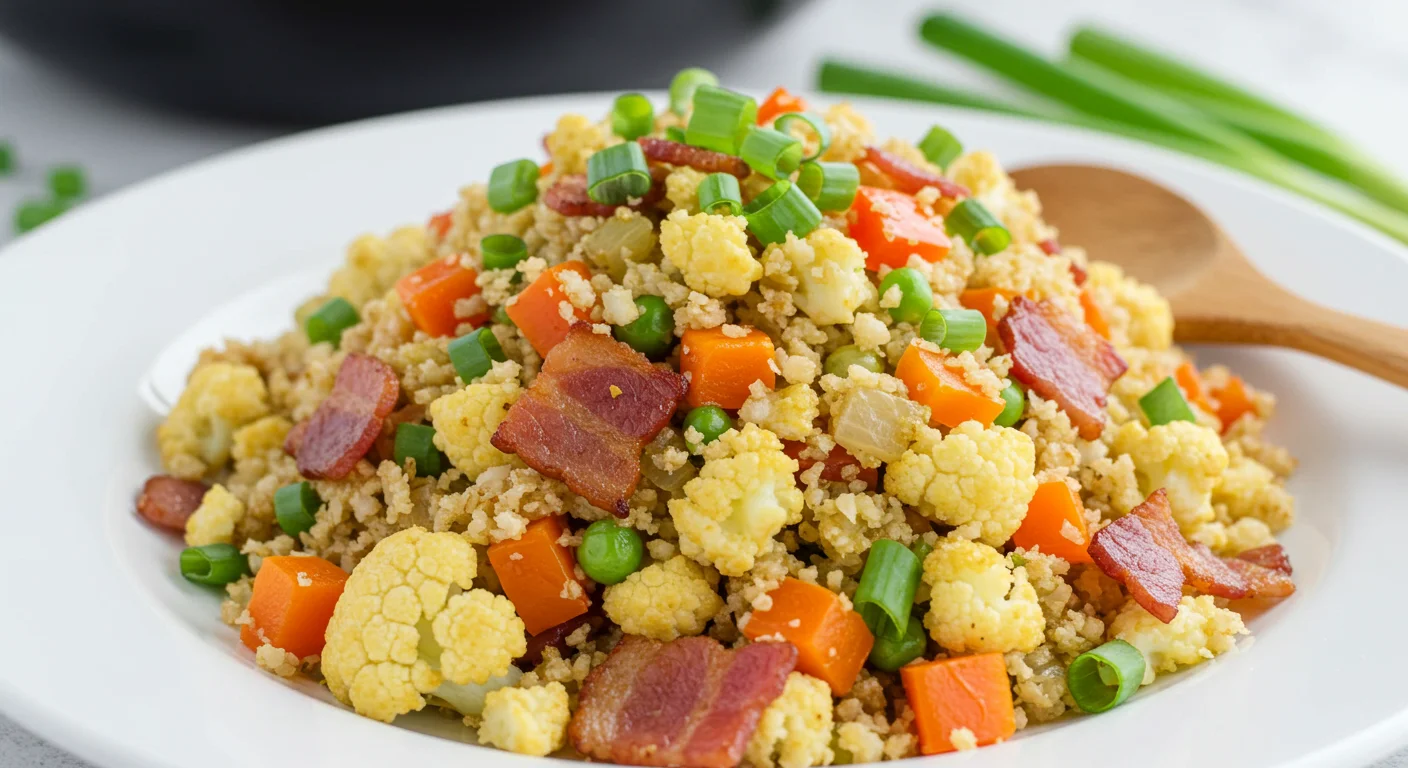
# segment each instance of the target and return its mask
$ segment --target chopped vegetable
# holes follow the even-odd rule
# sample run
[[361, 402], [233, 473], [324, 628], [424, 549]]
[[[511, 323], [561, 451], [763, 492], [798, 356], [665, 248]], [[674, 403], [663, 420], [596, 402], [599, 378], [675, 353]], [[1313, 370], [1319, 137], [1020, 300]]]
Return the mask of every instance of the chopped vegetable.
[[1005, 403], [1002, 413], [993, 421], [996, 426], [1007, 427], [1012, 427], [1021, 419], [1025, 411], [1026, 402], [1025, 389], [1020, 383], [1013, 381], [1000, 393]]
[[954, 353], [960, 353], [966, 351], [975, 351], [984, 344], [987, 334], [987, 320], [981, 312], [971, 309], [943, 309], [930, 311], [925, 317], [920, 329], [920, 337]]
[[247, 609], [251, 622], [241, 627], [241, 639], [246, 647], [256, 651], [265, 642], [303, 659], [319, 653], [323, 650], [325, 631], [349, 575], [340, 568], [321, 558], [308, 556], [274, 556], [264, 558], [254, 582], [252, 596]]
[[721, 172], [730, 174], [741, 180], [747, 177], [751, 172], [749, 165], [740, 158], [733, 155], [689, 145], [680, 140], [665, 140], [642, 136], [638, 141], [646, 158], [651, 162], [679, 166], [686, 166], [705, 173]]
[[1085, 323], [1103, 338], [1110, 339], [1110, 329], [1102, 311], [1088, 290], [1082, 290], [1080, 294], [1080, 302], [1084, 315]]
[[693, 111], [685, 130], [686, 144], [732, 155], [738, 154], [739, 146], [749, 131], [753, 129], [757, 112], [756, 102], [751, 97], [709, 84], [697, 84], [693, 92]]
[[227, 543], [215, 543], [185, 548], [179, 555], [179, 567], [182, 576], [191, 582], [211, 586], [222, 586], [238, 580], [249, 573], [248, 558], [232, 545]]
[[499, 213], [512, 213], [537, 200], [538, 192], [536, 182], [540, 175], [538, 166], [529, 159], [520, 159], [496, 166], [491, 172], [487, 190], [487, 201], [491, 209]]
[[900, 267], [889, 272], [881, 282], [878, 289], [883, 307], [888, 302], [890, 289], [899, 289], [898, 305], [887, 307], [892, 318], [897, 322], [905, 322], [917, 325], [933, 307], [933, 293], [927, 278], [917, 270], [909, 267]]
[[[833, 446], [822, 461], [824, 465], [820, 477], [822, 481], [847, 483], [859, 481], [871, 488], [878, 487], [879, 474], [877, 468], [861, 466], [858, 460], [838, 443]], [[798, 462], [798, 469], [797, 473], [799, 477], [819, 461], [815, 459], [808, 458], [803, 455], [808, 449], [807, 444], [799, 441], [784, 441], [784, 453]]]
[[923, 213], [915, 199], [904, 193], [872, 187], [860, 186], [850, 210], [850, 235], [867, 254], [867, 268], [877, 272], [882, 265], [897, 268], [906, 266], [911, 254], [916, 254], [926, 261], [935, 262], [942, 260], [950, 250], [950, 241], [942, 226]]
[[657, 457], [663, 458], [668, 452], [679, 451], [687, 451], [687, 445], [680, 433], [672, 429], [663, 429], [644, 449], [640, 463], [642, 475], [659, 489], [672, 493], [681, 489], [698, 471], [694, 464], [688, 461], [682, 461], [673, 469], [667, 470], [662, 467], [663, 461], [658, 461]]
[[949, 235], [963, 238], [976, 253], [987, 255], [995, 254], [1005, 249], [1011, 242], [1011, 234], [994, 215], [975, 198], [966, 198], [953, 207], [944, 220]]
[[1190, 360], [1185, 360], [1175, 369], [1174, 378], [1187, 400], [1199, 406], [1203, 411], [1215, 415], [1218, 411], [1210, 401], [1200, 374], [1194, 364]]
[[581, 241], [582, 249], [592, 262], [605, 265], [614, 280], [619, 281], [624, 279], [628, 263], [647, 261], [657, 242], [657, 238], [651, 220], [643, 216], [634, 216], [627, 218], [617, 218], [613, 216], [605, 221]]
[[623, 205], [632, 198], [640, 198], [650, 191], [652, 184], [651, 173], [640, 145], [632, 140], [601, 149], [589, 157], [587, 165], [587, 189], [589, 197], [596, 202], [609, 205]]
[[814, 145], [812, 151], [803, 155], [802, 162], [809, 162], [818, 159], [829, 147], [831, 143], [831, 130], [821, 115], [799, 111], [781, 114], [774, 122], [774, 128], [786, 134], [794, 135], [790, 128], [792, 124], [800, 122], [808, 127], [814, 137]]
[[629, 142], [653, 132], [655, 119], [654, 109], [648, 98], [639, 93], [628, 93], [618, 96], [614, 101], [611, 116], [613, 132]]
[[520, 262], [527, 258], [527, 247], [522, 238], [511, 234], [493, 234], [482, 238], [480, 242], [483, 265], [486, 270], [512, 269]]
[[[570, 305], [558, 276], [565, 271], [575, 272], [584, 281], [591, 280], [591, 273], [587, 265], [579, 261], [566, 261], [545, 271], [531, 284], [521, 292], [513, 302], [507, 305], [506, 312], [523, 335], [540, 355], [544, 356], [565, 337], [573, 322], [579, 321], [590, 322], [590, 312]], [[570, 307], [573, 319], [564, 319], [559, 308], [565, 302]]]
[[739, 153], [743, 160], [756, 172], [773, 179], [782, 179], [789, 176], [802, 164], [803, 148], [801, 141], [790, 135], [775, 129], [765, 128], [754, 128], [749, 131], [740, 144]]
[[669, 89], [670, 110], [680, 116], [686, 115], [689, 111], [693, 102], [695, 91], [700, 85], [717, 86], [719, 82], [718, 78], [711, 72], [703, 68], [691, 67], [682, 70], [676, 74], [671, 83]]
[[483, 326], [450, 342], [447, 348], [447, 354], [460, 379], [466, 384], [474, 382], [489, 372], [495, 362], [505, 362], [506, 357], [495, 335], [488, 326]]
[[402, 423], [396, 429], [393, 453], [394, 460], [398, 466], [404, 467], [408, 458], [415, 459], [416, 477], [437, 477], [444, 467], [441, 454], [434, 444], [435, 430], [431, 425]]
[[954, 427], [966, 421], [973, 420], [990, 426], [1006, 406], [1004, 400], [990, 398], [968, 383], [960, 372], [945, 365], [946, 356], [923, 348], [918, 345], [910, 345], [905, 351], [896, 367], [895, 375], [907, 384], [910, 399], [928, 407], [930, 411], [929, 425]]
[[725, 432], [733, 427], [733, 422], [723, 408], [713, 404], [706, 404], [692, 409], [686, 416], [684, 422], [684, 428], [687, 434], [690, 429], [696, 430], [702, 436], [700, 443], [691, 443], [686, 440], [690, 452], [696, 454], [702, 453], [703, 446], [717, 439]]
[[1196, 423], [1197, 419], [1184, 397], [1173, 377], [1167, 377], [1139, 399], [1139, 404], [1151, 426], [1158, 426], [1174, 421], [1183, 421]]
[[771, 607], [767, 610], [755, 610], [742, 631], [751, 640], [780, 636], [798, 649], [797, 669], [825, 681], [838, 697], [849, 692], [874, 643], [874, 638], [861, 615], [843, 605], [837, 595], [824, 587], [789, 577], [769, 593]]
[[444, 238], [451, 228], [453, 221], [453, 215], [451, 211], [444, 211], [430, 217], [426, 225], [426, 229], [438, 238]]
[[899, 670], [918, 732], [921, 753], [930, 755], [953, 751], [959, 747], [950, 740], [955, 731], [966, 730], [971, 733], [977, 746], [988, 745], [1011, 737], [1015, 732], [1015, 716], [1010, 683], [1002, 653], [984, 653], [909, 665]]
[[941, 126], [934, 124], [916, 146], [930, 162], [941, 168], [945, 168], [962, 153], [963, 149], [962, 143], [947, 130]]
[[1019, 548], [1029, 550], [1039, 547], [1042, 553], [1059, 557], [1072, 564], [1093, 562], [1087, 550], [1090, 539], [1080, 498], [1060, 479], [1038, 485], [1020, 527], [1012, 536], [1012, 544]]
[[651, 295], [642, 295], [633, 300], [639, 314], [635, 320], [625, 325], [617, 326], [613, 329], [613, 334], [616, 339], [629, 345], [637, 351], [656, 361], [663, 359], [674, 346], [674, 322], [673, 313], [662, 297]]
[[858, 388], [851, 391], [831, 412], [831, 432], [838, 443], [857, 457], [872, 457], [882, 462], [894, 461], [903, 455], [913, 438], [916, 425], [922, 411], [919, 404], [909, 399], [871, 388]]
[[996, 309], [997, 303], [1000, 297], [1004, 303], [1008, 303], [1019, 294], [1011, 290], [999, 288], [966, 289], [959, 295], [959, 302], [966, 308], [976, 310], [982, 314], [987, 324], [987, 339], [994, 342], [998, 340]]
[[903, 634], [896, 636], [885, 634], [877, 635], [874, 646], [869, 656], [869, 662], [873, 667], [887, 671], [895, 671], [923, 655], [929, 639], [922, 622], [917, 616], [909, 615]]
[[820, 226], [822, 219], [820, 211], [798, 186], [787, 180], [779, 180], [744, 206], [743, 213], [747, 220], [748, 230], [764, 245], [784, 242], [789, 232], [799, 239], [804, 238]]
[[325, 303], [309, 316], [305, 322], [305, 329], [309, 343], [314, 344], [328, 342], [335, 348], [339, 346], [342, 334], [346, 329], [355, 326], [361, 320], [354, 306], [343, 297], [334, 297]]
[[12, 143], [8, 141], [0, 140], [0, 176], [8, 175], [15, 169], [16, 165], [14, 148]]
[[1246, 413], [1256, 413], [1256, 406], [1242, 379], [1232, 374], [1221, 387], [1211, 390], [1211, 394], [1218, 404], [1216, 414], [1221, 424], [1224, 433], [1239, 419]]
[[66, 204], [61, 201], [42, 199], [28, 199], [21, 202], [16, 209], [14, 222], [15, 232], [22, 234], [34, 229], [61, 215], [67, 208]]
[[1146, 660], [1140, 651], [1125, 641], [1116, 639], [1082, 654], [1072, 661], [1067, 670], [1067, 688], [1081, 711], [1088, 713], [1104, 712], [1121, 704], [1136, 692], [1142, 683], [1145, 674]]
[[554, 516], [533, 521], [520, 538], [497, 542], [488, 547], [488, 556], [505, 594], [513, 603], [528, 632], [534, 635], [587, 612], [592, 602], [573, 573], [576, 563], [572, 553], [559, 541], [568, 530], [562, 517]]
[[865, 369], [875, 373], [885, 373], [885, 362], [873, 351], [861, 349], [853, 344], [836, 348], [827, 357], [824, 363], [824, 373], [844, 378], [848, 376], [850, 366], [858, 365]]
[[710, 214], [733, 215], [742, 215], [742, 198], [738, 180], [735, 176], [725, 173], [712, 173], [701, 181], [697, 189], [697, 196], [700, 210]]
[[887, 183], [883, 186], [911, 195], [916, 195], [926, 188], [935, 188], [944, 199], [957, 200], [970, 196], [971, 192], [965, 187], [917, 165], [898, 155], [875, 146], [867, 146], [863, 157], [860, 163], [869, 167], [872, 171], [872, 176], [881, 174]]
[[920, 579], [921, 561], [907, 548], [898, 542], [888, 539], [879, 539], [871, 545], [853, 602], [856, 610], [876, 637], [901, 638], [905, 632]]
[[623, 581], [640, 567], [643, 554], [643, 544], [639, 535], [634, 529], [610, 519], [594, 521], [582, 535], [582, 541], [577, 550], [578, 562], [588, 577], [601, 584], [612, 585]]
[[922, 564], [934, 548], [932, 544], [930, 544], [922, 539], [918, 539], [911, 545], [911, 549], [919, 559]]
[[477, 273], [472, 269], [462, 267], [459, 255], [452, 255], [438, 259], [400, 279], [396, 285], [398, 296], [417, 328], [431, 336], [451, 336], [461, 324], [479, 325], [489, 318], [487, 310], [477, 314], [461, 317], [457, 310], [458, 303], [479, 295], [481, 289], [477, 284]]
[[802, 163], [796, 184], [809, 199], [822, 211], [845, 211], [854, 203], [859, 185], [859, 172], [855, 164], [840, 162], [826, 162], [815, 161]]
[[276, 521], [281, 529], [287, 534], [297, 539], [300, 534], [311, 529], [315, 522], [315, 514], [322, 505], [322, 501], [309, 481], [302, 481], [283, 486], [275, 492], [273, 501]]
[[687, 402], [692, 408], [711, 403], [728, 410], [736, 410], [749, 398], [752, 382], [761, 381], [769, 390], [775, 387], [776, 375], [772, 367], [774, 348], [771, 339], [758, 329], [747, 329], [744, 335], [736, 337], [726, 333], [723, 326], [705, 330], [687, 329], [682, 338], [681, 373], [688, 378]]
[[785, 87], [779, 86], [770, 94], [758, 108], [756, 120], [758, 125], [762, 125], [785, 113], [804, 112], [807, 108], [807, 104], [802, 98], [791, 93]]

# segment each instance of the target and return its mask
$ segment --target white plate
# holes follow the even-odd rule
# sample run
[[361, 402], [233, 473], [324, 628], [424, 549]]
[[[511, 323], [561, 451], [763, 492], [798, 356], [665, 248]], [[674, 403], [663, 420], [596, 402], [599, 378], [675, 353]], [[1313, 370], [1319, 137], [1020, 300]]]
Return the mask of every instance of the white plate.
[[[230, 299], [313, 269], [329, 270], [358, 232], [383, 232], [451, 205], [457, 188], [507, 158], [540, 155], [539, 138], [563, 111], [605, 112], [609, 96], [576, 96], [497, 103], [381, 119], [280, 140], [197, 164], [80, 209], [0, 252], [0, 395], [7, 437], [0, 445], [0, 472], [6, 495], [0, 509], [0, 708], [26, 726], [98, 765], [183, 768], [429, 765], [525, 765], [541, 761], [466, 746], [457, 723], [427, 715], [409, 722], [446, 739], [375, 723], [336, 706], [312, 683], [286, 683], [260, 671], [217, 614], [217, 596], [181, 580], [174, 565], [178, 544], [137, 522], [132, 501], [142, 481], [159, 468], [151, 438], [157, 419], [134, 391], [159, 351]], [[1297, 595], [1253, 622], [1255, 643], [1145, 691], [1115, 711], [1025, 732], [1009, 743], [935, 761], [973, 766], [1255, 766], [1363, 764], [1408, 741], [1408, 667], [1398, 658], [1408, 625], [1401, 585], [1402, 545], [1407, 539], [1408, 393], [1298, 353], [1218, 349], [1203, 358], [1227, 361], [1282, 399], [1273, 433], [1303, 460], [1294, 482], [1301, 518], [1285, 539], [1296, 566]], [[1269, 275], [1314, 299], [1389, 322], [1408, 325], [1408, 263], [1404, 249], [1352, 222], [1204, 164], [1114, 139], [995, 117], [924, 107], [863, 103], [882, 133], [918, 137], [931, 122], [943, 122], [970, 145], [992, 148], [1009, 165], [1040, 161], [1088, 161], [1123, 166], [1161, 180], [1204, 205]]]

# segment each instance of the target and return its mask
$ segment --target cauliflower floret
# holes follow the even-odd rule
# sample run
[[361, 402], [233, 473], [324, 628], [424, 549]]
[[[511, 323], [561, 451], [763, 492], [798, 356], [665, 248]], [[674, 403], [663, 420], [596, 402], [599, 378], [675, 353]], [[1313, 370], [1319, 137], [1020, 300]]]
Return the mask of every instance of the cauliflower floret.
[[831, 690], [825, 682], [799, 672], [791, 672], [788, 677], [784, 690], [764, 711], [746, 750], [747, 759], [756, 768], [806, 768], [829, 765], [834, 757], [830, 745], [833, 720]]
[[435, 430], [434, 443], [467, 478], [474, 480], [487, 469], [512, 463], [513, 457], [498, 450], [489, 442], [510, 408], [523, 393], [518, 379], [520, 366], [514, 361], [496, 362], [491, 371], [461, 390], [439, 397], [430, 404], [428, 411]]
[[480, 744], [491, 744], [501, 749], [522, 754], [542, 757], [558, 750], [564, 745], [567, 725], [570, 717], [568, 692], [561, 682], [553, 682], [531, 688], [503, 688], [489, 693], [484, 704], [482, 721], [479, 727]]
[[1212, 499], [1213, 504], [1225, 505], [1230, 518], [1235, 521], [1251, 518], [1262, 521], [1275, 534], [1289, 527], [1294, 521], [1295, 514], [1294, 499], [1277, 480], [1276, 476], [1269, 468], [1245, 454], [1238, 446], [1229, 452], [1229, 463], [1213, 490]]
[[450, 533], [432, 533], [415, 526], [385, 538], [358, 564], [348, 579], [328, 626], [320, 665], [330, 690], [338, 699], [368, 717], [390, 723], [396, 716], [424, 708], [427, 694], [451, 702], [464, 699], [456, 686], [481, 685], [509, 672], [512, 660], [526, 653], [525, 627], [509, 600], [482, 589], [469, 589], [477, 571], [476, 552], [464, 537]]
[[188, 546], [200, 546], [217, 543], [232, 543], [234, 529], [245, 514], [245, 505], [223, 486], [216, 484], [205, 493], [199, 506], [186, 522], [185, 540]]
[[923, 621], [932, 638], [948, 651], [956, 653], [1031, 651], [1043, 642], [1045, 621], [1034, 586], [1030, 585], [1025, 567], [1011, 568], [1008, 559], [991, 546], [950, 535], [940, 541], [924, 562], [924, 581], [931, 586], [930, 607]]
[[750, 387], [750, 396], [740, 408], [738, 415], [742, 421], [755, 424], [771, 431], [782, 439], [801, 441], [805, 440], [816, 431], [813, 422], [819, 415], [819, 397], [808, 384], [795, 384], [779, 390], [772, 390], [756, 380]]
[[1155, 679], [1156, 672], [1171, 672], [1182, 666], [1191, 666], [1221, 654], [1235, 647], [1237, 636], [1249, 634], [1238, 613], [1216, 606], [1213, 596], [1183, 596], [1178, 612], [1171, 623], [1164, 624], [1133, 601], [1126, 604], [1110, 623], [1110, 636], [1124, 640], [1139, 649], [1147, 660], [1143, 683], [1147, 685]]
[[261, 456], [275, 449], [281, 449], [289, 432], [293, 425], [289, 420], [281, 416], [267, 416], [242, 427], [233, 434], [231, 454], [236, 462]]
[[836, 762], [852, 764], [878, 762], [883, 758], [884, 740], [866, 725], [859, 722], [847, 722], [836, 728]]
[[187, 479], [196, 479], [222, 466], [230, 459], [234, 431], [267, 415], [270, 411], [268, 390], [258, 370], [254, 366], [225, 362], [212, 362], [199, 367], [193, 372], [183, 393], [158, 430], [157, 437], [164, 467], [172, 474]]
[[811, 505], [818, 537], [826, 555], [842, 568], [859, 569], [863, 562], [863, 556], [879, 538], [888, 538], [908, 544], [912, 542], [915, 534], [906, 519], [904, 508], [896, 498], [885, 494], [842, 493], [834, 497], [827, 497]]
[[560, 116], [553, 131], [545, 137], [544, 143], [550, 157], [555, 173], [563, 175], [581, 173], [585, 172], [588, 158], [606, 145], [607, 137], [601, 126], [582, 115], [570, 113]]
[[741, 430], [730, 430], [705, 448], [706, 461], [698, 476], [684, 484], [684, 497], [670, 500], [668, 508], [678, 531], [682, 553], [705, 565], [712, 565], [726, 576], [740, 576], [753, 567], [755, 558], [771, 547], [773, 538], [786, 525], [800, 522], [803, 498], [793, 479], [799, 464], [784, 453], [780, 442], [774, 434], [753, 424], [745, 424]]
[[937, 429], [922, 428], [915, 444], [887, 468], [884, 489], [906, 504], [917, 506], [921, 514], [941, 523], [957, 526], [960, 534], [997, 547], [1005, 543], [1020, 526], [1038, 484], [1034, 476], [1035, 448], [1030, 436], [1010, 428], [985, 429], [978, 422], [970, 421], [957, 426], [945, 437]]
[[1267, 524], [1256, 518], [1246, 517], [1229, 524], [1214, 522], [1204, 524], [1187, 537], [1191, 541], [1205, 544], [1219, 556], [1234, 556], [1247, 550], [1275, 544], [1276, 540]]
[[1129, 455], [1134, 464], [1141, 495], [1146, 496], [1161, 487], [1167, 490], [1172, 515], [1185, 535], [1191, 534], [1201, 526], [1215, 518], [1210, 497], [1221, 475], [1228, 468], [1229, 457], [1217, 433], [1212, 429], [1189, 422], [1176, 421], [1146, 429], [1139, 421], [1130, 421], [1121, 425], [1113, 435], [1112, 448], [1115, 453]]
[[746, 219], [740, 216], [723, 216], [700, 213], [692, 216], [678, 209], [661, 222], [660, 243], [665, 259], [682, 273], [685, 284], [692, 289], [716, 298], [743, 295], [749, 292], [753, 283], [762, 276], [762, 266], [752, 253], [747, 242]]
[[800, 240], [790, 233], [784, 243], [770, 245], [763, 258], [766, 263], [778, 258], [787, 265], [790, 275], [797, 281], [792, 300], [817, 326], [853, 322], [855, 312], [873, 291], [865, 272], [865, 255], [855, 241], [833, 228], [821, 227]]
[[698, 187], [708, 174], [686, 166], [680, 166], [671, 170], [665, 180], [666, 192], [666, 197], [675, 208], [691, 214], [699, 213], [699, 204], [697, 194]]
[[1099, 308], [1115, 342], [1120, 347], [1132, 345], [1156, 351], [1168, 349], [1172, 346], [1173, 318], [1169, 303], [1152, 287], [1125, 276], [1118, 266], [1104, 262], [1092, 261], [1087, 268], [1088, 277], [1084, 287]]
[[659, 641], [669, 641], [681, 636], [692, 636], [701, 634], [710, 618], [723, 607], [723, 601], [717, 593], [718, 575], [713, 569], [702, 567], [680, 554], [664, 562], [653, 564], [628, 576], [625, 582], [606, 587], [603, 603], [605, 614], [628, 634], [642, 635]]

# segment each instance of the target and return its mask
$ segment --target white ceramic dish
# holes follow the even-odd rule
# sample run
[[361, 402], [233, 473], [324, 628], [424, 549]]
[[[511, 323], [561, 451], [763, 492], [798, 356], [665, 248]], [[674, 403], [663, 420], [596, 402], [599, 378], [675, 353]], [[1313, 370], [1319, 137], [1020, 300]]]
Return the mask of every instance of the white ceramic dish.
[[[464, 745], [468, 734], [453, 720], [422, 715], [407, 724], [442, 738], [371, 722], [329, 703], [327, 693], [311, 683], [286, 683], [260, 671], [217, 615], [217, 596], [181, 580], [174, 565], [178, 544], [141, 524], [131, 510], [136, 489], [158, 466], [151, 437], [157, 419], [134, 391], [159, 352], [231, 298], [333, 267], [353, 235], [419, 220], [451, 203], [456, 189], [506, 158], [539, 155], [538, 139], [562, 111], [604, 112], [608, 96], [575, 96], [499, 103], [414, 114], [319, 131], [243, 150], [164, 176], [76, 211], [0, 252], [0, 392], [8, 438], [0, 446], [0, 474], [6, 491], [0, 552], [0, 709], [41, 735], [101, 766], [249, 766], [526, 765], [540, 761]], [[1301, 517], [1285, 540], [1296, 566], [1297, 595], [1252, 623], [1257, 638], [1232, 654], [1161, 682], [1115, 711], [1025, 732], [1011, 742], [964, 755], [932, 758], [937, 766], [1262, 766], [1363, 764], [1408, 741], [1408, 667], [1397, 661], [1408, 620], [1399, 590], [1402, 541], [1407, 540], [1408, 393], [1331, 364], [1290, 353], [1256, 350], [1208, 350], [1203, 359], [1223, 359], [1282, 398], [1273, 434], [1299, 455], [1303, 468], [1293, 482]], [[1210, 166], [1122, 141], [1006, 119], [921, 107], [866, 102], [863, 107], [883, 133], [914, 137], [939, 120], [972, 145], [993, 148], [1007, 164], [1062, 160], [1103, 162], [1136, 170], [1172, 186], [1208, 208], [1268, 274], [1316, 300], [1391, 322], [1408, 325], [1408, 261], [1402, 248], [1352, 222]]]

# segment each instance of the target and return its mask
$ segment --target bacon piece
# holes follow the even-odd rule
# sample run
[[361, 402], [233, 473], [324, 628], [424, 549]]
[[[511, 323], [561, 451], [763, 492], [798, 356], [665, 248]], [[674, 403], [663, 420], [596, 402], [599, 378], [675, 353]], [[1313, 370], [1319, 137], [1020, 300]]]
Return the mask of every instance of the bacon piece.
[[1106, 397], [1112, 383], [1126, 371], [1127, 365], [1109, 342], [1089, 327], [1049, 301], [1034, 302], [1024, 296], [1012, 298], [1008, 312], [998, 323], [999, 336], [1012, 358], [1012, 375], [1042, 398], [1054, 401], [1067, 414], [1083, 439], [1092, 440], [1098, 438], [1104, 427]]
[[[1238, 574], [1246, 586], [1246, 598], [1284, 598], [1294, 593], [1295, 586], [1290, 576], [1290, 563], [1281, 552], [1280, 558], [1286, 568], [1264, 566], [1240, 556], [1225, 559], [1226, 565]], [[1259, 549], [1280, 549], [1280, 545], [1270, 545]]]
[[549, 647], [554, 647], [561, 651], [566, 651], [568, 637], [584, 625], [591, 625], [590, 633], [598, 632], [607, 620], [595, 607], [587, 613], [582, 614], [528, 637], [525, 653], [512, 663], [522, 670], [529, 671], [541, 662], [543, 653]]
[[1181, 567], [1172, 554], [1158, 545], [1139, 517], [1130, 514], [1116, 520], [1095, 533], [1091, 538], [1088, 551], [1096, 565], [1105, 573], [1125, 586], [1134, 600], [1147, 611], [1164, 623], [1170, 622], [1177, 615], [1184, 580]]
[[304, 419], [293, 426], [287, 434], [283, 445], [283, 449], [286, 454], [296, 458], [298, 451], [307, 432], [309, 420]]
[[309, 478], [339, 479], [346, 476], [371, 447], [380, 433], [383, 421], [394, 407], [399, 396], [399, 382], [394, 372], [387, 364], [372, 356], [351, 353], [346, 357], [339, 368], [332, 391], [309, 419], [296, 445], [297, 466], [302, 475]]
[[972, 192], [964, 186], [939, 175], [918, 167], [895, 154], [873, 146], [867, 146], [862, 161], [868, 163], [890, 180], [894, 189], [912, 195], [927, 187], [935, 187], [943, 198], [956, 199], [970, 197]]
[[1071, 260], [1069, 267], [1071, 273], [1074, 281], [1077, 286], [1083, 286], [1086, 282], [1088, 278], [1088, 273], [1084, 268], [1072, 261]]
[[136, 503], [137, 512], [150, 523], [161, 528], [176, 532], [184, 532], [187, 520], [199, 506], [208, 487], [199, 481], [181, 479], [167, 475], [154, 475], [146, 481]]
[[1291, 575], [1293, 571], [1289, 558], [1280, 544], [1273, 544], [1244, 551], [1237, 555], [1235, 559], [1246, 561], [1259, 566], [1282, 572], [1286, 575]]
[[586, 323], [576, 323], [564, 339], [550, 350], [534, 383], [510, 409], [491, 441], [501, 451], [517, 454], [525, 463], [543, 474], [561, 480], [594, 505], [624, 518], [628, 513], [628, 500], [639, 482], [641, 449], [668, 423], [686, 390], [684, 377], [651, 365], [644, 356], [607, 335], [595, 334]]
[[646, 137], [637, 140], [646, 158], [653, 162], [679, 166], [687, 166], [706, 173], [723, 172], [744, 180], [751, 172], [747, 163], [738, 157], [669, 140]]
[[1047, 238], [1038, 243], [1039, 248], [1047, 255], [1056, 255], [1061, 253], [1062, 247], [1056, 238]]
[[[853, 480], [861, 480], [871, 487], [878, 486], [878, 469], [861, 467], [856, 458], [838, 444], [833, 447], [824, 460], [825, 464], [819, 479], [830, 482], [849, 482]], [[807, 447], [806, 442], [783, 440], [784, 453], [799, 463], [798, 477], [817, 463], [816, 459], [804, 458], [800, 455]], [[845, 470], [846, 466], [856, 466], [858, 471], [848, 479]]]
[[1203, 544], [1191, 544], [1184, 538], [1171, 514], [1166, 491], [1161, 488], [1152, 493], [1145, 502], [1134, 508], [1129, 514], [1139, 518], [1157, 545], [1171, 553], [1182, 569], [1185, 583], [1199, 592], [1230, 599], [1237, 599], [1247, 596], [1247, 585], [1242, 578]]
[[569, 725], [569, 736], [576, 749], [595, 759], [623, 764], [693, 768], [733, 768], [740, 760], [764, 709], [780, 695], [796, 662], [797, 650], [789, 643], [763, 642], [728, 651], [716, 641], [705, 637], [686, 637], [665, 643], [627, 634], [604, 663], [592, 670], [583, 682], [578, 707]]

